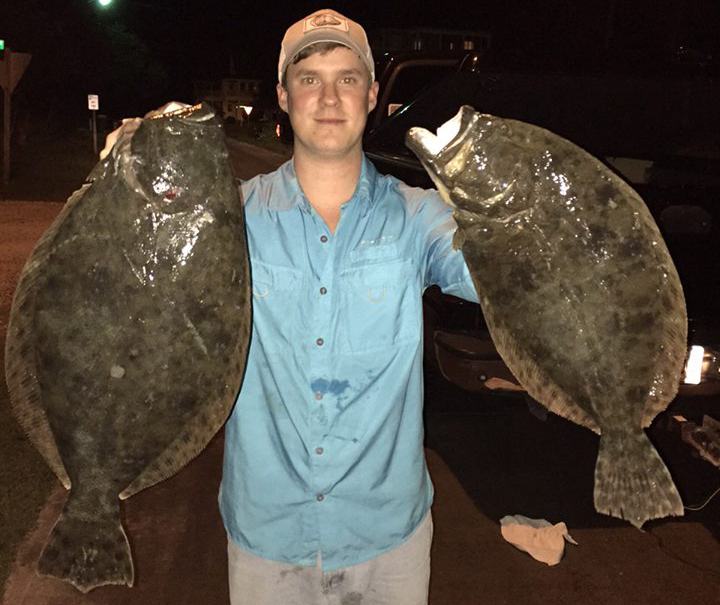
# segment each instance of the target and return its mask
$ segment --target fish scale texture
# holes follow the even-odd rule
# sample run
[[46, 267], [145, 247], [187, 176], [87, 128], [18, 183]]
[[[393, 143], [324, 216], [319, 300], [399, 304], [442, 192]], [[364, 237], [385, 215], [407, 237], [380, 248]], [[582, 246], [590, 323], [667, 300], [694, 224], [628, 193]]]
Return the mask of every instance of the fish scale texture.
[[90, 175], [91, 182], [75, 194], [34, 250], [20, 278], [11, 312], [6, 350], [6, 374], [15, 416], [72, 495], [40, 561], [39, 570], [68, 580], [83, 592], [105, 583], [132, 583], [132, 563], [119, 516], [118, 496], [127, 497], [170, 476], [199, 454], [229, 415], [241, 383], [250, 331], [249, 269], [242, 204], [227, 158], [221, 124], [207, 105], [143, 122], [130, 141], [121, 141]]
[[420, 129], [410, 131], [407, 144], [416, 152], [446, 199], [456, 207], [456, 246], [461, 248], [474, 282], [490, 333], [502, 358], [529, 394], [553, 412], [602, 434], [611, 431], [612, 438], [602, 438], [596, 474], [595, 496], [598, 510], [640, 525], [649, 518], [682, 513], [682, 504], [668, 472], [642, 431], [676, 394], [687, 345], [687, 317], [681, 284], [662, 237], [641, 198], [609, 169], [577, 146], [537, 126], [476, 113], [470, 108], [462, 108], [458, 134], [437, 153], [431, 153], [423, 142], [430, 137]]

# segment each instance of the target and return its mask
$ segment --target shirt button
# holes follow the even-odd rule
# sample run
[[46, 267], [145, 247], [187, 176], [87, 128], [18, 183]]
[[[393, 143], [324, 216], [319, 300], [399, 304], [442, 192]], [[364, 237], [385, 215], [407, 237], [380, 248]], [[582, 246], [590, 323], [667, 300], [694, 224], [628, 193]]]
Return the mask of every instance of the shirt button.
[[315, 399], [319, 401], [323, 399], [323, 394], [320, 392], [315, 392]]
[[320, 290], [319, 289], [321, 295], [325, 295], [327, 293], [327, 289], [325, 287], [321, 287]]
[[324, 344], [324, 340], [322, 338], [318, 338], [316, 341], [316, 343], [318, 346], [322, 346]]
[[319, 502], [323, 501], [325, 497], [323, 494], [317, 494], [316, 496], [316, 500]]
[[320, 238], [320, 240], [322, 243], [326, 243], [328, 240], [327, 236], [326, 235], [322, 235]]
[[321, 447], [317, 447], [315, 450], [315, 451], [317, 455], [321, 455], [324, 453], [324, 449]]

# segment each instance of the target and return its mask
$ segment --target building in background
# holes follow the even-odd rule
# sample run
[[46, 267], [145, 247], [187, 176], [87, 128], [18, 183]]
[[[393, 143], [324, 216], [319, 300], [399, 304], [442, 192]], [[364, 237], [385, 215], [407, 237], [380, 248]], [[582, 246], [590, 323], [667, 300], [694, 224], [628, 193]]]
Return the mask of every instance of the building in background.
[[224, 119], [233, 119], [241, 122], [246, 121], [251, 113], [257, 106], [261, 91], [261, 79], [254, 79], [229, 77], [216, 81], [194, 81], [194, 96], [196, 102], [206, 102], [212, 105]]
[[489, 32], [473, 30], [458, 30], [427, 28], [381, 28], [369, 32], [369, 41], [374, 55], [378, 57], [386, 53], [402, 51], [422, 51], [473, 50], [481, 53], [486, 51], [490, 48], [491, 36]]

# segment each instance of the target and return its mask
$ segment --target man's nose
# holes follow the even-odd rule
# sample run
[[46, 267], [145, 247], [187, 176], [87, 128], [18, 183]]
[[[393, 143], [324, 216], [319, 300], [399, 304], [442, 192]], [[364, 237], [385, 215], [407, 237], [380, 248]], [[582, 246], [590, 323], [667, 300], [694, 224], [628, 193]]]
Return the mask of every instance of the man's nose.
[[334, 105], [338, 103], [339, 99], [336, 86], [334, 82], [323, 84], [322, 93], [322, 100], [323, 104], [328, 105]]

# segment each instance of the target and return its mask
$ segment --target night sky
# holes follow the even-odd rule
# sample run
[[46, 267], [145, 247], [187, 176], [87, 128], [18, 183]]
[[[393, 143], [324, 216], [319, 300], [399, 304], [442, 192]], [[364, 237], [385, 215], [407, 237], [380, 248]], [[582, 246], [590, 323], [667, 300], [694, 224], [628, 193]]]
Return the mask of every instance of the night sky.
[[193, 79], [214, 79], [228, 75], [231, 56], [238, 77], [258, 77], [273, 83], [280, 41], [287, 26], [311, 12], [329, 5], [361, 23], [368, 31], [378, 27], [429, 27], [484, 30], [492, 33], [494, 49], [500, 56], [512, 56], [536, 65], [572, 56], [577, 64], [598, 56], [609, 33], [613, 54], [636, 53], [651, 59], [670, 57], [681, 43], [716, 57], [720, 56], [720, 3], [715, 0], [498, 0], [494, 5], [487, 1], [445, 0], [432, 3], [339, 1], [329, 4], [300, 1], [290, 3], [213, 0], [114, 0], [110, 8], [100, 8], [95, 0], [67, 0], [58, 3], [45, 0], [2, 0], [0, 7], [0, 35], [13, 50], [33, 53], [33, 59], [16, 93], [25, 111], [55, 115], [84, 104], [88, 92], [101, 94], [101, 109], [112, 115], [135, 115], [171, 98], [190, 100]]

